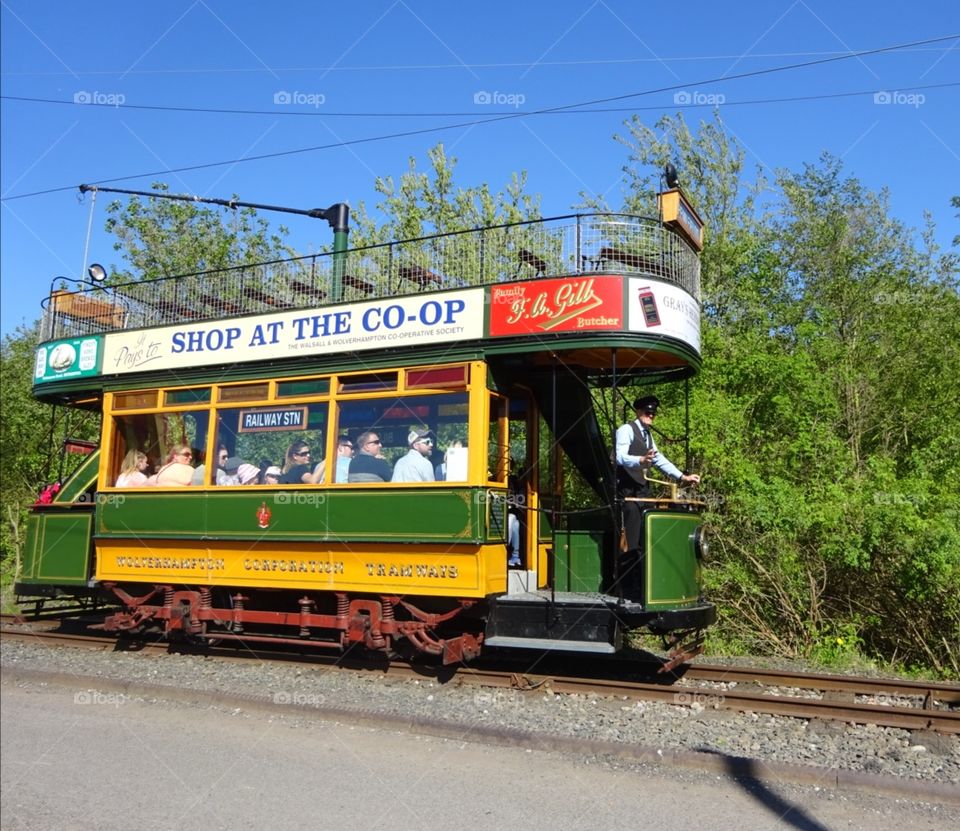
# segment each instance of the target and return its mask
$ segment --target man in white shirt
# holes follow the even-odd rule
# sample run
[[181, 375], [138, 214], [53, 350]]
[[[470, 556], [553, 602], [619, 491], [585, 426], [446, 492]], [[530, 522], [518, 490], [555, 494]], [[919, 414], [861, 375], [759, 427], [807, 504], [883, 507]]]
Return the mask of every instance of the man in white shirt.
[[[696, 474], [684, 474], [658, 450], [651, 430], [660, 402], [656, 396], [650, 395], [635, 399], [634, 406], [637, 417], [635, 421], [620, 426], [616, 433], [617, 484], [619, 497], [649, 498], [651, 494], [650, 484], [645, 480], [645, 472], [653, 467], [678, 483], [700, 483], [700, 476]], [[642, 525], [643, 515], [642, 502], [624, 501], [623, 516], [628, 550], [640, 550], [642, 546]]]
[[432, 453], [434, 444], [434, 433], [426, 428], [413, 428], [408, 435], [408, 444], [410, 448], [407, 454], [399, 459], [395, 464], [392, 478], [392, 482], [414, 482], [435, 481], [434, 468], [429, 459]]

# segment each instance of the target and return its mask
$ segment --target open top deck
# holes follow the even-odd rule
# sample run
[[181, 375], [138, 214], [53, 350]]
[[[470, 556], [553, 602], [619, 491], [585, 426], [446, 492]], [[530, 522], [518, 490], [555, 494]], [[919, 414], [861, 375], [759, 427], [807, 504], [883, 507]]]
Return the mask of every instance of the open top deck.
[[[51, 394], [60, 382], [99, 376], [127, 376], [164, 370], [331, 355], [429, 344], [474, 343], [485, 352], [528, 347], [536, 351], [577, 349], [579, 366], [608, 366], [610, 346], [645, 349], [645, 365], [692, 369], [699, 362], [699, 256], [681, 235], [654, 219], [619, 214], [573, 215], [485, 228], [146, 281], [112, 285], [83, 292], [54, 291], [44, 302], [42, 340], [34, 376], [38, 394]], [[649, 351], [657, 343], [666, 347], [661, 359]]]

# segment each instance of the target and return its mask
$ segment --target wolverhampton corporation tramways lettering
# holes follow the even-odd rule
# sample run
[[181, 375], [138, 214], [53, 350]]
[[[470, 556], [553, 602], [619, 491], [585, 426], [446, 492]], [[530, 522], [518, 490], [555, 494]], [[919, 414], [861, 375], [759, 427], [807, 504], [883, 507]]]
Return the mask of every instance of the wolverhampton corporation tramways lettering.
[[455, 579], [459, 577], [459, 568], [454, 565], [430, 565], [426, 564], [400, 565], [381, 563], [367, 563], [366, 568], [369, 577], [414, 578], [435, 578], [440, 579], [444, 578]]

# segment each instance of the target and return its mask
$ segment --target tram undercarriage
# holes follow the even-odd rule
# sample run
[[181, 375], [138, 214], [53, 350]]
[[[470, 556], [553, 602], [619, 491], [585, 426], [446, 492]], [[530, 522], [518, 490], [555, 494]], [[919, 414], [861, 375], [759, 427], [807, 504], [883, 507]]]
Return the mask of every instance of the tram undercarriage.
[[706, 602], [686, 609], [650, 612], [637, 603], [601, 594], [533, 592], [521, 595], [504, 595], [483, 600], [462, 598], [438, 605], [447, 607], [430, 611], [396, 595], [361, 596], [340, 592], [298, 597], [296, 610], [276, 607], [291, 602], [287, 594], [281, 601], [276, 593], [162, 585], [130, 587], [106, 582], [101, 587], [124, 607], [96, 627], [108, 631], [135, 634], [159, 633], [168, 638], [199, 642], [271, 643], [342, 651], [356, 645], [389, 654], [401, 652], [439, 656], [444, 664], [464, 663], [478, 657], [484, 647], [612, 654], [622, 649], [624, 631], [640, 627], [664, 636], [670, 651], [669, 667], [693, 657], [702, 650], [701, 631], [715, 621], [715, 608]]

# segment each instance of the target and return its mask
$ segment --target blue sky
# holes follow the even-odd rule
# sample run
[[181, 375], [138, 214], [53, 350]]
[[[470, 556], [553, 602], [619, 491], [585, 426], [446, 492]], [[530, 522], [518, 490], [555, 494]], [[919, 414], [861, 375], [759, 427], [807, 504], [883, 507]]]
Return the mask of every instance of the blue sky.
[[[423, 163], [427, 149], [440, 140], [458, 160], [457, 183], [503, 186], [514, 171], [528, 171], [528, 191], [541, 193], [544, 216], [567, 213], [585, 190], [619, 206], [625, 149], [611, 138], [633, 111], [651, 125], [660, 115], [682, 110], [690, 123], [709, 118], [714, 101], [727, 128], [744, 144], [752, 167], [797, 169], [829, 150], [870, 188], [889, 187], [893, 215], [918, 228], [925, 209], [933, 212], [943, 246], [959, 231], [949, 197], [960, 193], [960, 86], [942, 86], [960, 81], [960, 40], [736, 80], [733, 75], [959, 33], [960, 17], [955, 1], [913, 3], [810, 0], [734, 3], [654, 4], [623, 0], [464, 4], [383, 0], [341, 5], [301, 2], [265, 4], [188, 0], [151, 4], [2, 1], [2, 144], [0, 148], [2, 332], [36, 318], [53, 276], [82, 276], [90, 200], [78, 201], [76, 184], [120, 177], [115, 187], [148, 190], [151, 181], [164, 181], [176, 192], [306, 208], [363, 200], [372, 209], [374, 177], [402, 174], [411, 155]], [[623, 111], [535, 116], [176, 173], [162, 171], [488, 118], [500, 113], [541, 109], [667, 87], [671, 90], [603, 105]], [[331, 238], [326, 222], [287, 216], [291, 244], [302, 251], [315, 250]], [[98, 198], [86, 262], [118, 263], [104, 226], [106, 194]], [[243, 114], [134, 109], [143, 106], [261, 111]], [[862, 95], [743, 105], [736, 102], [838, 95], [852, 91]], [[52, 99], [68, 104], [33, 103], [12, 98]]]

